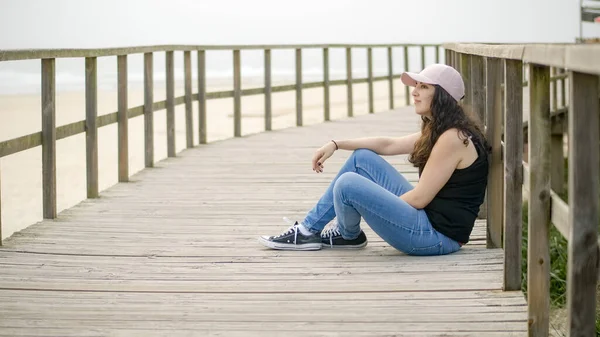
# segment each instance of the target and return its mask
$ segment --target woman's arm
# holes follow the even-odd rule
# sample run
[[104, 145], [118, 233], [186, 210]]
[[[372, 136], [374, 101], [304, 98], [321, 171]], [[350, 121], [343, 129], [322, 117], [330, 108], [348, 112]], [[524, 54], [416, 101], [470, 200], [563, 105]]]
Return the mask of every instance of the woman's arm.
[[337, 140], [335, 141], [340, 149], [347, 150], [354, 150], [362, 148], [371, 150], [380, 155], [396, 155], [407, 154], [412, 152], [416, 141], [422, 133], [418, 132], [413, 134], [402, 137], [372, 137], [343, 140]]
[[344, 140], [330, 141], [316, 151], [312, 159], [312, 165], [313, 171], [319, 173], [323, 171], [323, 163], [335, 152], [336, 148], [345, 150], [368, 149], [373, 151], [381, 155], [394, 155], [407, 154], [412, 152], [416, 141], [422, 133], [418, 132], [416, 133], [402, 137], [376, 137], [360, 138]]

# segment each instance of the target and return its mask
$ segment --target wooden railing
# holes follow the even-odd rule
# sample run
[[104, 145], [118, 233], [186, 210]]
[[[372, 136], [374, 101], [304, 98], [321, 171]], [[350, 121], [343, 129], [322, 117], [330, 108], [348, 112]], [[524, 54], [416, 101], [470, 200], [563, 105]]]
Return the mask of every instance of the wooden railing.
[[[351, 45], [329, 44], [325, 45], [293, 45], [207, 46], [174, 45], [105, 49], [8, 50], [0, 50], [0, 61], [41, 59], [42, 109], [42, 131], [0, 142], [0, 158], [42, 145], [42, 161], [43, 217], [49, 219], [57, 217], [56, 182], [56, 141], [82, 133], [86, 133], [86, 164], [87, 198], [99, 197], [98, 178], [98, 129], [118, 122], [118, 181], [123, 182], [129, 181], [128, 140], [128, 120], [143, 115], [144, 121], [145, 167], [152, 167], [154, 163], [154, 135], [153, 112], [166, 109], [167, 149], [168, 158], [176, 156], [174, 115], [175, 106], [185, 104], [186, 148], [194, 147], [192, 102], [198, 102], [198, 143], [203, 144], [207, 142], [207, 99], [234, 98], [233, 134], [236, 138], [242, 136], [241, 96], [264, 95], [265, 101], [264, 130], [272, 130], [272, 113], [271, 94], [277, 92], [296, 91], [296, 126], [303, 126], [302, 89], [324, 88], [324, 121], [330, 120], [330, 87], [345, 85], [347, 89], [347, 116], [353, 116], [353, 84], [368, 83], [368, 105], [370, 114], [374, 112], [374, 98], [373, 83], [377, 81], [389, 81], [389, 109], [394, 108], [393, 81], [400, 78], [400, 74], [393, 74], [393, 48], [402, 48], [404, 57], [404, 69], [409, 69], [409, 49], [420, 50], [421, 69], [425, 66], [426, 48], [435, 48], [435, 63], [439, 62], [439, 45], [380, 44], [374, 45]], [[85, 58], [85, 83], [86, 119], [56, 128], [56, 79], [55, 62], [56, 58]], [[118, 111], [101, 116], [97, 115], [97, 57], [117, 57], [118, 76]], [[206, 52], [229, 50], [233, 52], [233, 90], [225, 91], [207, 92], [206, 81]], [[264, 50], [264, 88], [242, 89], [241, 50]], [[295, 49], [295, 84], [272, 86], [271, 65], [271, 52], [275, 49]], [[144, 102], [142, 106], [128, 107], [128, 55], [144, 54]], [[302, 51], [306, 49], [322, 49], [323, 61], [323, 81], [304, 83], [302, 73]], [[166, 100], [155, 102], [153, 97], [154, 87], [153, 55], [163, 51], [166, 56]], [[329, 49], [346, 49], [346, 79], [330, 80]], [[183, 53], [185, 96], [174, 96], [174, 55], [175, 51]], [[368, 78], [353, 78], [352, 49], [364, 49], [367, 53]], [[373, 62], [372, 51], [377, 48], [387, 49], [388, 75], [373, 77]], [[191, 52], [197, 53], [197, 70], [198, 92], [192, 94], [192, 71]], [[405, 104], [410, 105], [409, 87], [405, 88]], [[0, 239], [2, 226], [1, 201], [0, 196]]]
[[[527, 277], [529, 326], [529, 336], [549, 336], [550, 282], [549, 230], [552, 223], [568, 241], [567, 292], [568, 330], [569, 336], [595, 336], [596, 289], [599, 269], [598, 228], [600, 221], [599, 213], [600, 147], [599, 127], [600, 107], [600, 45], [507, 45], [445, 44], [447, 63], [459, 69], [467, 81], [467, 103], [485, 119], [486, 131], [493, 148], [488, 191], [488, 244], [504, 248], [504, 290], [518, 290], [521, 284], [522, 187], [529, 193]], [[568, 205], [558, 195], [563, 187], [563, 133], [568, 124]], [[524, 139], [523, 134], [523, 95], [524, 83], [529, 87], [528, 160], [523, 162]], [[557, 80], [561, 82], [562, 94], [558, 105]], [[568, 79], [569, 92], [567, 105], [565, 85], [565, 73]], [[524, 64], [529, 77], [527, 81], [523, 82]], [[552, 85], [551, 72], [557, 74]]]

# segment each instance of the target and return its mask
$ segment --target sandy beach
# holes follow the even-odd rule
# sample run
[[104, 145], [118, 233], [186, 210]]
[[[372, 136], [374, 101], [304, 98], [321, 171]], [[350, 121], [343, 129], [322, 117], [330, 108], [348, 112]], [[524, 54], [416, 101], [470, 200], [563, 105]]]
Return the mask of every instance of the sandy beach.
[[[2, 240], [42, 219], [42, 193], [41, 146], [0, 159]], [[86, 199], [85, 133], [57, 141], [57, 207], [59, 212]], [[0, 141], [11, 139], [41, 130], [41, 99], [39, 93], [18, 95], [0, 95]], [[98, 130], [99, 186], [101, 192], [118, 182], [117, 125], [113, 124]], [[208, 100], [207, 107], [207, 139], [212, 142], [233, 137], [233, 99]], [[83, 91], [70, 92], [58, 92], [56, 98], [57, 126], [85, 119], [85, 95]], [[264, 95], [242, 97], [242, 130], [243, 136], [264, 131]], [[295, 91], [272, 94], [273, 130], [295, 127]], [[129, 120], [129, 146], [130, 176], [144, 168], [144, 139], [143, 116]], [[323, 88], [303, 90], [303, 115], [304, 125], [323, 122]], [[155, 146], [155, 162], [166, 158], [166, 111], [162, 110], [154, 112]], [[330, 87], [331, 119], [347, 119], [346, 86]], [[98, 90], [98, 115], [108, 114], [117, 111], [117, 92], [113, 90]], [[366, 84], [353, 85], [354, 115], [368, 114], [368, 89]], [[185, 148], [185, 105], [178, 105], [176, 109], [176, 148], [178, 152]], [[374, 84], [375, 112], [388, 110], [388, 82], [382, 81]], [[143, 105], [143, 89], [131, 85], [128, 97], [130, 107]], [[404, 105], [404, 86], [397, 79], [394, 83], [395, 107]], [[166, 99], [164, 83], [157, 82], [154, 89], [154, 102]], [[208, 91], [231, 90], [231, 85], [227, 83], [209, 83]], [[194, 145], [198, 142], [197, 101], [193, 105], [194, 127]], [[262, 86], [262, 80], [246, 80], [242, 85], [243, 89]], [[184, 94], [183, 85], [176, 83], [176, 97]], [[277, 84], [294, 82], [281, 80]]]

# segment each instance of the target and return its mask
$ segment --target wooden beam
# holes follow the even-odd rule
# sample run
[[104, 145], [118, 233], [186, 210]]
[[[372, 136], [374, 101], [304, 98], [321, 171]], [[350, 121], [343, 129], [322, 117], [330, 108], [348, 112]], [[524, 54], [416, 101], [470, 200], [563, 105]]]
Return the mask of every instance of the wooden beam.
[[351, 48], [346, 48], [346, 66], [347, 82], [346, 86], [347, 88], [347, 113], [348, 117], [353, 117], [353, 97], [352, 74], [352, 52]]
[[174, 100], [175, 96], [174, 71], [174, 51], [167, 51], [166, 54], [165, 64], [166, 70], [166, 102], [167, 106], [166, 113], [166, 122], [167, 144], [167, 157], [176, 157], [175, 123], [175, 104]]
[[[490, 159], [490, 165], [488, 178], [487, 201], [487, 248], [501, 248], [503, 243], [503, 219], [502, 221], [504, 205], [503, 191], [504, 183], [504, 170], [502, 157], [501, 144], [503, 115], [502, 110], [502, 94], [500, 85], [502, 74], [501, 60], [496, 58], [488, 58], [486, 64], [485, 97], [486, 125], [487, 138], [492, 148], [492, 153]], [[481, 57], [474, 57], [472, 65], [472, 79], [474, 94], [474, 107], [480, 105], [481, 95], [480, 90], [483, 91], [483, 81], [479, 82], [482, 79], [475, 75], [483, 66]]]
[[505, 60], [505, 84], [504, 105], [505, 109], [504, 120], [504, 139], [505, 145], [504, 158], [504, 211], [503, 216], [504, 238], [503, 242], [504, 252], [504, 290], [508, 291], [521, 289], [522, 225], [522, 200], [523, 170], [522, 166], [523, 158], [523, 139], [522, 124], [523, 118], [522, 114], [523, 108], [522, 61]]
[[550, 269], [549, 246], [550, 204], [550, 108], [549, 67], [530, 64], [529, 69], [530, 106], [529, 143], [530, 184], [528, 246], [528, 296], [529, 332], [530, 336], [548, 336], [549, 330], [549, 273]]
[[271, 50], [265, 48], [264, 53], [264, 78], [265, 92], [264, 96], [265, 114], [265, 130], [268, 131], [272, 130], [272, 100], [271, 89], [272, 85], [271, 78]]
[[551, 142], [550, 146], [551, 150], [551, 187], [553, 191], [560, 195], [564, 192], [565, 188], [564, 178], [565, 174], [564, 155], [564, 136], [563, 131], [565, 126], [564, 123], [565, 119], [564, 115], [557, 115], [551, 117]]
[[439, 46], [435, 46], [435, 63], [438, 64], [440, 63], [440, 57]]
[[193, 130], [193, 115], [192, 94], [191, 55], [191, 51], [184, 51], [184, 75], [185, 105], [185, 116], [186, 138], [186, 148], [191, 148], [194, 146], [193, 139], [194, 141]]
[[369, 113], [374, 113], [374, 99], [373, 78], [373, 67], [372, 48], [368, 48], [367, 51], [367, 58], [368, 80], [368, 93], [369, 109]]
[[600, 162], [599, 157], [600, 149], [599, 122], [600, 110], [598, 94], [599, 90], [598, 75], [570, 72], [569, 80], [570, 86], [570, 101], [571, 109], [569, 115], [569, 213], [570, 238], [568, 244], [567, 306], [568, 310], [568, 336], [595, 336], [596, 291], [598, 272], [599, 254], [597, 245], [598, 235], [598, 225], [600, 221], [599, 198], [599, 170]]
[[85, 59], [85, 79], [86, 83], [85, 87], [86, 107], [86, 166], [87, 188], [87, 198], [97, 198], [99, 194], [98, 169], [98, 150], [97, 127], [96, 123], [97, 117], [97, 59], [94, 57], [89, 57]]
[[421, 46], [420, 50], [421, 58], [421, 66], [420, 68], [421, 70], [425, 68], [426, 64], [426, 54], [425, 46]]
[[118, 109], [117, 113], [118, 127], [118, 178], [119, 182], [125, 182], [129, 181], [129, 171], [128, 122], [128, 118], [127, 114], [128, 110], [128, 72], [127, 55], [120, 55], [117, 57], [118, 77]]
[[[462, 75], [465, 86], [465, 93], [466, 97], [464, 99], [464, 103], [468, 106], [472, 106], [473, 104], [471, 77], [471, 60], [472, 56], [468, 54], [459, 54], [460, 65], [460, 71]], [[482, 117], [482, 112], [476, 112], [480, 118]], [[485, 120], [481, 119], [482, 122]]]
[[330, 93], [329, 84], [330, 86], [329, 79], [329, 49], [324, 47], [323, 52], [323, 68], [324, 80], [323, 84], [324, 90], [324, 121], [330, 121]]
[[302, 101], [302, 49], [298, 48], [295, 52], [295, 64], [296, 86], [296, 126], [303, 126]]
[[154, 167], [154, 135], [153, 112], [153, 53], [145, 53], [144, 56], [144, 121], [145, 143], [145, 167]]
[[205, 50], [197, 50], [197, 64], [198, 98], [198, 112], [199, 144], [207, 144], [207, 106], [206, 99], [207, 101], [206, 84], [206, 54]]
[[[407, 72], [409, 71], [409, 47], [405, 46], [403, 51], [404, 55], [404, 71]], [[405, 104], [406, 106], [410, 106], [410, 90], [409, 86], [405, 86]]]
[[56, 109], [55, 105], [56, 99], [55, 59], [42, 59], [42, 102], [42, 174], [43, 202], [43, 217], [46, 219], [55, 219], [57, 214], [56, 191]]
[[393, 51], [391, 47], [388, 47], [387, 50], [388, 72], [388, 76], [389, 98], [389, 109], [394, 109], [394, 93], [393, 72]]
[[241, 137], [242, 133], [241, 128], [242, 128], [241, 107], [241, 59], [240, 50], [233, 50], [233, 65], [234, 99], [234, 137]]

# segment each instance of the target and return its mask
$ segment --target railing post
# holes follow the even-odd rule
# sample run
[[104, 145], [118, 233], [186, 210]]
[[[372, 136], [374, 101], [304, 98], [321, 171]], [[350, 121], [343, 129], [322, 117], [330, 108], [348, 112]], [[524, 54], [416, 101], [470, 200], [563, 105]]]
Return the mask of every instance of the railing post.
[[392, 47], [387, 47], [388, 72], [389, 94], [389, 109], [394, 109], [394, 93], [393, 72], [393, 54]]
[[329, 71], [329, 49], [324, 47], [323, 52], [323, 64], [324, 86], [324, 121], [330, 121], [330, 106]]
[[264, 74], [265, 94], [264, 98], [265, 112], [265, 131], [272, 131], [272, 93], [271, 70], [271, 49], [264, 49], [264, 68], [265, 72]]
[[191, 62], [191, 51], [184, 51], [184, 79], [185, 101], [185, 113], [186, 135], [186, 148], [193, 148], [193, 131], [192, 90]]
[[556, 115], [551, 118], [551, 187], [554, 192], [560, 195], [564, 192], [565, 187], [564, 180], [564, 176], [565, 170], [564, 166], [563, 133], [565, 125], [564, 124], [564, 116]]
[[117, 114], [118, 126], [118, 170], [119, 182], [125, 182], [129, 181], [128, 135], [128, 74], [127, 55], [117, 55], [118, 79], [118, 110]]
[[[470, 60], [468, 73], [471, 75], [466, 77], [465, 84], [465, 88], [473, 88], [472, 92], [466, 90], [466, 96], [470, 98], [471, 106], [469, 107], [477, 116], [482, 125], [486, 124], [485, 118], [486, 112], [486, 93], [484, 89], [485, 73], [483, 56], [469, 55]], [[483, 204], [481, 205], [478, 217], [482, 219], [487, 219], [487, 213], [488, 199], [489, 185], [485, 195]], [[487, 246], [492, 247], [500, 243], [501, 235], [494, 238], [494, 243], [491, 243], [490, 230], [497, 232], [495, 229], [490, 229], [490, 224], [488, 221], [487, 228]], [[489, 138], [489, 127], [487, 131]]]
[[449, 66], [453, 67], [452, 55], [452, 51], [447, 49], [445, 51], [445, 64]]
[[0, 246], [2, 246], [2, 195], [1, 180], [2, 182], [1, 173], [1, 161], [0, 163]]
[[[463, 54], [458, 54], [460, 62], [460, 71], [462, 75], [465, 86], [465, 97], [464, 101], [467, 106], [472, 107], [473, 105], [473, 100], [471, 82], [471, 55], [462, 53]], [[477, 112], [479, 117], [481, 118], [483, 112]], [[480, 120], [483, 122], [485, 121], [482, 119]]]
[[[504, 198], [503, 197], [503, 186], [504, 186], [501, 142], [502, 122], [502, 94], [500, 85], [502, 76], [501, 67], [501, 60], [496, 58], [487, 58], [486, 65], [486, 90], [485, 95], [487, 138], [492, 147], [492, 151], [488, 178], [487, 201], [487, 248], [502, 248], [503, 220], [502, 222]], [[473, 75], [474, 102], [474, 106], [479, 104], [479, 90], [483, 91], [483, 83], [477, 83], [475, 72], [479, 67], [483, 60], [481, 57], [474, 57], [472, 66]]]
[[206, 113], [207, 109], [206, 96], [206, 54], [205, 50], [197, 50], [197, 67], [198, 95], [198, 112], [199, 144], [207, 144], [207, 118]]
[[439, 47], [437, 44], [435, 47], [435, 63], [438, 64], [440, 63], [440, 58]]
[[598, 237], [599, 209], [599, 151], [599, 121], [600, 109], [598, 96], [599, 90], [598, 75], [570, 72], [569, 76], [570, 88], [569, 137], [569, 219], [570, 235], [568, 245], [567, 305], [568, 311], [568, 336], [595, 336], [596, 293], [599, 257], [597, 241]]
[[99, 194], [98, 183], [98, 151], [97, 128], [96, 122], [97, 116], [97, 57], [85, 57], [85, 77], [86, 83], [85, 87], [86, 107], [86, 166], [87, 188], [87, 198], [97, 198]]
[[174, 98], [175, 100], [174, 77], [174, 51], [167, 51], [165, 60], [166, 74], [166, 123], [167, 145], [167, 153], [168, 157], [176, 157], [175, 131], [175, 105]]
[[550, 201], [550, 108], [549, 68], [545, 66], [530, 64], [529, 73], [530, 102], [529, 143], [530, 182], [528, 246], [528, 294], [529, 332], [530, 336], [548, 336], [549, 330], [549, 272], [550, 268], [549, 251]]
[[504, 155], [504, 177], [505, 181], [504, 190], [504, 212], [503, 216], [504, 230], [504, 290], [508, 291], [521, 289], [522, 229], [522, 197], [523, 169], [522, 165], [523, 155], [523, 114], [523, 93], [522, 62], [514, 60], [505, 60], [505, 88], [504, 99], [505, 103], [504, 126], [504, 140], [505, 144]]
[[[409, 51], [408, 46], [404, 46], [404, 51], [403, 49], [404, 56], [404, 71], [407, 72], [409, 71]], [[410, 88], [407, 86], [405, 86], [405, 105], [408, 106], [410, 105]]]
[[144, 115], [145, 137], [145, 167], [154, 167], [154, 148], [153, 107], [153, 53], [144, 53]]
[[373, 67], [372, 52], [372, 48], [368, 48], [367, 51], [367, 57], [368, 81], [369, 109], [369, 113], [374, 113], [374, 101], [373, 80]]
[[425, 46], [422, 45], [420, 48], [421, 58], [421, 70], [425, 68], [426, 61], [425, 60], [426, 57], [425, 52]]
[[234, 71], [233, 75], [234, 85], [234, 137], [241, 137], [241, 74], [241, 59], [240, 50], [233, 50], [233, 65]]
[[302, 49], [296, 49], [295, 63], [296, 85], [296, 126], [303, 126], [302, 103]]
[[46, 219], [55, 219], [57, 214], [56, 191], [56, 111], [55, 104], [56, 100], [55, 87], [55, 59], [42, 59], [42, 108], [42, 157], [43, 217]]
[[352, 82], [353, 78], [352, 73], [352, 53], [351, 48], [346, 48], [346, 63], [347, 69], [346, 67], [347, 79], [347, 113], [348, 117], [353, 117], [353, 87]]

